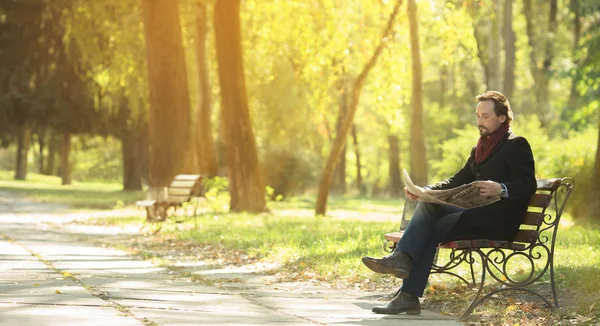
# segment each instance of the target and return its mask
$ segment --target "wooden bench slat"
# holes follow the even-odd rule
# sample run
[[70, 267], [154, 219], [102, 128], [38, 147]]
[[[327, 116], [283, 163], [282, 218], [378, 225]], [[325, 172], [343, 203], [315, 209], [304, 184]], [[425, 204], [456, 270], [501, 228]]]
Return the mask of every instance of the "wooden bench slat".
[[440, 248], [455, 249], [480, 248], [502, 248], [507, 249], [522, 250], [526, 248], [526, 245], [522, 243], [517, 243], [509, 241], [497, 240], [479, 239], [474, 240], [457, 240], [444, 243], [439, 246]]
[[182, 196], [172, 195], [170, 193], [166, 201], [168, 203], [181, 203], [189, 201], [190, 197], [191, 196]]
[[514, 242], [532, 243], [536, 241], [538, 237], [539, 233], [537, 230], [519, 230], [516, 236], [515, 237]]
[[527, 212], [522, 223], [522, 225], [531, 225], [540, 226], [542, 223], [544, 219], [545, 214], [538, 212]]
[[562, 179], [558, 178], [553, 178], [551, 179], [538, 179], [537, 182], [537, 190], [556, 191], [561, 184], [562, 183]]
[[202, 177], [201, 175], [194, 175], [186, 174], [183, 174], [175, 176], [174, 181], [196, 181]]
[[552, 195], [550, 194], [535, 194], [531, 199], [529, 203], [529, 207], [534, 207], [547, 208], [549, 205], [552, 199]]
[[188, 198], [191, 194], [193, 189], [189, 188], [169, 188], [168, 191], [168, 195], [169, 197], [174, 196], [188, 196]]
[[400, 231], [402, 232], [393, 232], [389, 233], [384, 236], [386, 240], [398, 243], [399, 241], [402, 237], [404, 233], [404, 231]]
[[174, 180], [169, 187], [170, 188], [193, 188], [197, 183], [197, 181], [195, 180]]

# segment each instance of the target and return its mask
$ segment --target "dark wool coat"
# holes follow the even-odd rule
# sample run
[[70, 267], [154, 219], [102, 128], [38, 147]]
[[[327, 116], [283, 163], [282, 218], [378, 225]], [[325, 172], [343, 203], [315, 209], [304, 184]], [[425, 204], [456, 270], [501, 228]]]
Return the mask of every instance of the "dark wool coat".
[[517, 136], [509, 130], [505, 136], [501, 139], [488, 157], [479, 165], [475, 163], [475, 146], [472, 150], [471, 154], [463, 168], [452, 177], [429, 187], [434, 190], [449, 189], [478, 180], [490, 180], [505, 184], [509, 197], [488, 205], [465, 210], [446, 239], [477, 239], [512, 240], [516, 234], [527, 210], [529, 200], [536, 191], [536, 184], [533, 155], [529, 143], [525, 138]]

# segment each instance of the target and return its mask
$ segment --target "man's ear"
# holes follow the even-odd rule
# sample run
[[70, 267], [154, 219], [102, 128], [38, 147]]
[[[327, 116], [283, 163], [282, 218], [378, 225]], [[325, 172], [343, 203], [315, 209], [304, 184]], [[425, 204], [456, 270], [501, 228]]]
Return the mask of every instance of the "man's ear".
[[505, 123], [507, 119], [507, 116], [503, 115], [500, 116], [501, 123]]

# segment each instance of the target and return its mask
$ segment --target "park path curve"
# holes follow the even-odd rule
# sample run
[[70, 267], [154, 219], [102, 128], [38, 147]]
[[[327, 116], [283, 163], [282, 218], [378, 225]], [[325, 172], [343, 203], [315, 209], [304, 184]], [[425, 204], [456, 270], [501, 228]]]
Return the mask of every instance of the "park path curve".
[[[93, 244], [90, 238], [104, 236], [106, 229], [66, 224], [73, 216], [66, 213], [66, 207], [49, 204], [31, 202], [10, 193], [0, 192], [0, 326], [76, 326], [183, 325], [433, 325], [459, 325], [457, 321], [445, 316], [425, 311], [421, 316], [394, 315], [390, 316], [373, 314], [370, 308], [383, 302], [375, 300], [380, 296], [357, 291], [337, 290], [305, 284], [288, 283], [274, 286], [268, 276], [255, 275], [242, 284], [231, 286], [209, 286], [194, 282], [188, 276], [134, 257], [125, 252]], [[224, 273], [237, 273], [232, 269]]]

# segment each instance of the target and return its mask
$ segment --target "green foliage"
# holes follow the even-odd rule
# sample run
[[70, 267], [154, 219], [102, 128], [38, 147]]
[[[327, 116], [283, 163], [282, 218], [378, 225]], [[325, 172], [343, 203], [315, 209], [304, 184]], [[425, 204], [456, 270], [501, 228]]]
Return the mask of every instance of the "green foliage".
[[204, 193], [209, 205], [214, 212], [225, 212], [229, 210], [229, 204], [230, 200], [228, 178], [224, 177], [214, 177], [203, 180]]
[[539, 178], [546, 178], [570, 176], [575, 176], [579, 175], [586, 169], [586, 165], [589, 167], [594, 163], [595, 147], [597, 136], [597, 131], [590, 127], [580, 132], [571, 132], [564, 138], [560, 137], [550, 138], [544, 134], [544, 130], [540, 128], [539, 121], [536, 117], [532, 116], [524, 125], [519, 124], [517, 133], [526, 137], [529, 141], [532, 147], [536, 164], [536, 176]]
[[272, 201], [279, 197], [286, 198], [299, 192], [306, 189], [306, 186], [314, 182], [316, 176], [314, 171], [319, 168], [318, 160], [305, 151], [292, 151], [285, 149], [275, 149], [264, 154], [262, 160], [263, 174], [267, 185], [271, 187], [273, 191], [269, 194]]
[[454, 175], [459, 169], [463, 167], [471, 152], [471, 150], [478, 140], [477, 129], [472, 125], [470, 126], [466, 126], [462, 129], [455, 129], [452, 133], [456, 136], [438, 144], [436, 149], [442, 152], [442, 158], [430, 160], [431, 164], [431, 172], [434, 177], [429, 179], [434, 182], [438, 182]]
[[73, 180], [86, 181], [102, 180], [107, 181], [118, 181], [122, 179], [123, 168], [122, 165], [120, 142], [116, 139], [112, 137], [103, 138], [98, 136], [94, 137], [80, 137], [73, 138], [72, 173]]

